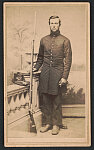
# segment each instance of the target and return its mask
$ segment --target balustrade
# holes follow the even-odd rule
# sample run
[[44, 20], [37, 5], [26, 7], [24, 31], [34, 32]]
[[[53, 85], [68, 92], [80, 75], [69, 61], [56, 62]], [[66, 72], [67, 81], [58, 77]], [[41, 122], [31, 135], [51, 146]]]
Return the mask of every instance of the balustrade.
[[[8, 121], [8, 125], [12, 125], [10, 124], [17, 122], [17, 120], [21, 120], [24, 117], [29, 115], [29, 111], [30, 112], [36, 117], [34, 117], [36, 122], [36, 124], [39, 124], [39, 118], [37, 121], [37, 116], [40, 116], [41, 114], [41, 112], [39, 108], [39, 96], [38, 89], [39, 79], [40, 71], [36, 72], [33, 73], [33, 74], [32, 87], [31, 93], [32, 97], [30, 97], [30, 87], [29, 85], [25, 86], [21, 86], [16, 84], [12, 85], [9, 85], [7, 89], [7, 111]], [[35, 63], [37, 58], [37, 54], [38, 53], [34, 54], [34, 58], [33, 60], [34, 62], [32, 63]], [[31, 56], [31, 53], [27, 53], [27, 55]], [[22, 74], [22, 71], [21, 72]], [[38, 125], [39, 126], [41, 125]]]
[[31, 94], [32, 96], [30, 100], [30, 90], [29, 85], [27, 86], [21, 86], [16, 84], [12, 85], [9, 85], [7, 89], [7, 110], [8, 120], [8, 124], [10, 124], [15, 121], [27, 114], [28, 114], [29, 110], [32, 112], [30, 113], [34, 113], [38, 111], [39, 111], [39, 95], [38, 91], [39, 77], [40, 71], [33, 74], [32, 92], [31, 90], [32, 94]]
[[7, 91], [7, 106], [8, 122], [9, 124], [15, 120], [16, 120], [20, 117], [21, 117], [28, 112], [28, 111], [30, 104], [29, 90], [29, 86], [25, 87], [27, 86], [20, 86], [15, 84], [13, 85], [9, 85]]

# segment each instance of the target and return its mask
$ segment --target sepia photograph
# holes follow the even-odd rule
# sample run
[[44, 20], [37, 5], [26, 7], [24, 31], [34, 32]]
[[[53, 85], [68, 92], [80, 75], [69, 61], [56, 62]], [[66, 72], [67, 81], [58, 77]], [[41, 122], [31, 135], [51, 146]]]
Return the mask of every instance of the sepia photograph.
[[7, 147], [68, 147], [74, 146], [81, 147], [87, 147], [91, 146], [91, 128], [90, 91], [90, 4], [87, 2], [4, 2], [3, 7], [3, 23], [4, 31], [3, 29], [4, 41], [4, 146]]

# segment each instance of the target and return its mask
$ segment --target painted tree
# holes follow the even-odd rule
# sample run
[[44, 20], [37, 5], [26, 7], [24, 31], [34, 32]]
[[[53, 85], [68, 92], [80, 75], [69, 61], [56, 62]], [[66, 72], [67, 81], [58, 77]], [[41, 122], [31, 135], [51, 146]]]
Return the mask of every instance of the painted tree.
[[11, 23], [9, 29], [10, 29], [7, 36], [8, 40], [10, 38], [11, 43], [10, 41], [9, 44], [10, 42], [12, 53], [13, 51], [16, 56], [20, 56], [20, 69], [23, 69], [23, 62], [22, 58], [23, 54], [27, 51], [28, 47], [31, 48], [31, 44], [30, 46], [32, 37], [33, 32], [32, 34], [31, 23], [27, 21], [23, 24], [19, 24], [18, 26]]

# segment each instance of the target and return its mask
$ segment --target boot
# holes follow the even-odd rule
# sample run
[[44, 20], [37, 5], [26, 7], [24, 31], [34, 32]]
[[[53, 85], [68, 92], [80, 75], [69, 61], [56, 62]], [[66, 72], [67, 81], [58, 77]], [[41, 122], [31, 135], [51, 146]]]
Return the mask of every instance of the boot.
[[59, 126], [55, 125], [54, 124], [52, 131], [52, 135], [57, 135], [58, 134], [60, 129], [59, 130]]
[[41, 127], [40, 132], [45, 133], [43, 132], [47, 132], [50, 128], [51, 130], [51, 126], [52, 125], [48, 124], [43, 127]]

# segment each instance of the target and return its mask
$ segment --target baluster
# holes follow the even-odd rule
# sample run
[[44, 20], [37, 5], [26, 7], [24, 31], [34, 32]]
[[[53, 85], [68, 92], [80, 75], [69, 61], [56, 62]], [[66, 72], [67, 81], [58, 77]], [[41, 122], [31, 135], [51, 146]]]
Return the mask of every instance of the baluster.
[[24, 91], [22, 92], [21, 101], [21, 107], [25, 108], [26, 101], [25, 100], [24, 95]]
[[15, 96], [15, 109], [16, 117], [19, 117], [20, 107], [19, 98], [19, 94], [18, 92]]
[[17, 106], [18, 108], [17, 103], [17, 93], [14, 98], [15, 104], [15, 110], [17, 110]]
[[8, 100], [7, 105], [8, 105], [7, 110], [7, 114], [9, 115], [11, 110], [10, 109], [10, 105], [11, 97], [8, 97], [7, 100]]
[[29, 94], [27, 90], [24, 94], [24, 96], [26, 103], [27, 108], [28, 108], [30, 100], [29, 98]]
[[8, 119], [10, 123], [10, 120], [14, 120], [15, 116], [15, 107], [14, 96], [15, 95], [11, 96], [10, 105], [10, 111], [9, 118]]
[[15, 111], [15, 105], [14, 98], [14, 94], [11, 98], [10, 105], [10, 109], [11, 111]]
[[22, 106], [22, 102], [21, 97], [22, 97], [22, 93], [20, 93], [19, 96], [19, 110]]
[[19, 98], [19, 94], [20, 93], [16, 94], [16, 99], [15, 103], [16, 107], [16, 110], [19, 110], [20, 108], [20, 103]]

